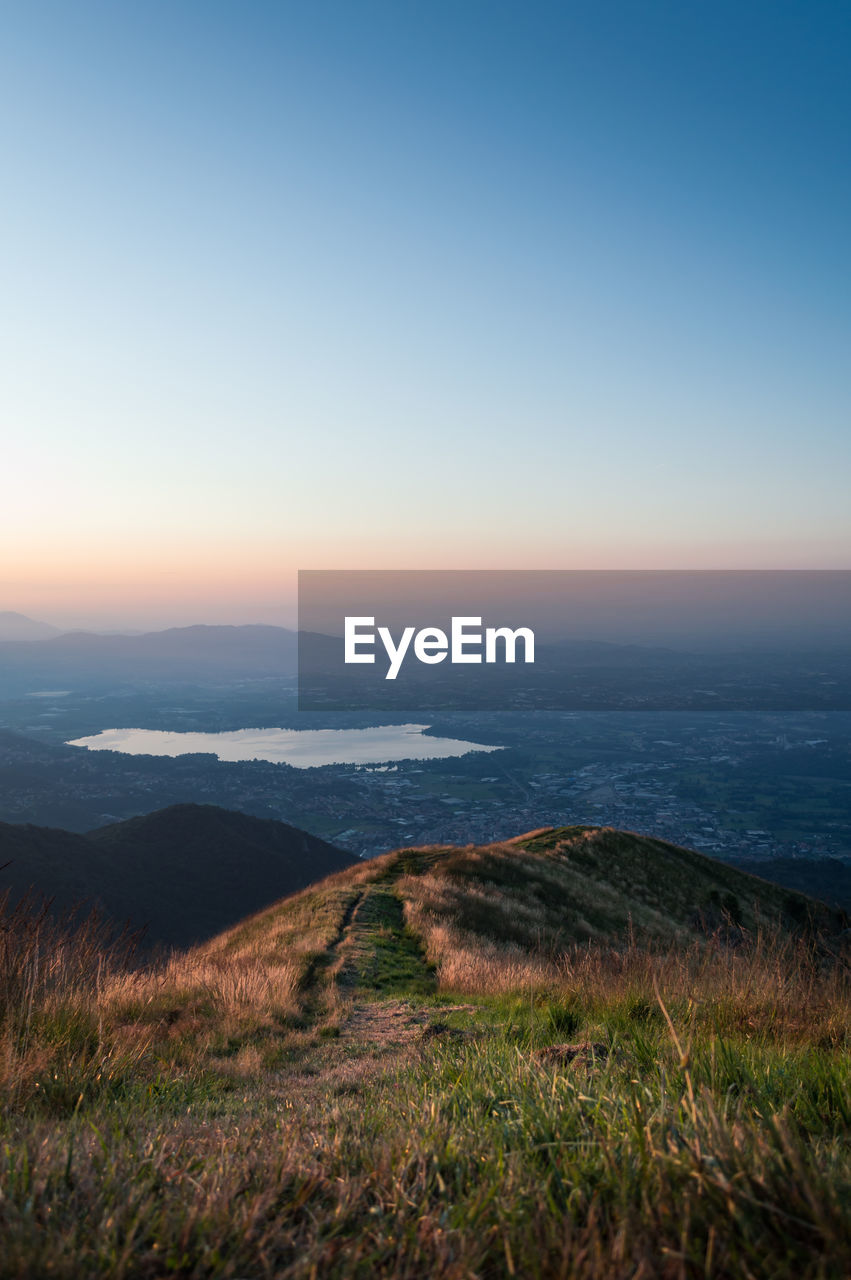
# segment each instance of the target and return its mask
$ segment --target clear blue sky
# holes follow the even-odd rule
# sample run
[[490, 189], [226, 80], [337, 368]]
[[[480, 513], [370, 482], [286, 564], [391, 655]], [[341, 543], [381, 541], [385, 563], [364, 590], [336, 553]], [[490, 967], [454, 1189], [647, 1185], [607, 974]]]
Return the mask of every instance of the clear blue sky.
[[0, 407], [6, 440], [0, 486], [0, 605], [63, 621], [267, 620], [285, 603], [296, 567], [847, 567], [851, 558], [851, 280], [851, 5], [844, 3], [481, 3], [470, 0], [225, 3], [208, 1], [31, 3], [4, 4], [0, 45], [0, 130], [3, 160]]

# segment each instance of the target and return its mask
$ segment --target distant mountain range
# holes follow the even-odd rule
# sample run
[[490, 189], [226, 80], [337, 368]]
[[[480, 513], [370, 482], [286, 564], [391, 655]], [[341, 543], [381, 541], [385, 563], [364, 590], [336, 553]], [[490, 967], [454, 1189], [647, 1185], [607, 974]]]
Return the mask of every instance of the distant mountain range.
[[145, 943], [186, 946], [215, 934], [274, 901], [359, 860], [312, 835], [281, 822], [259, 819], [211, 805], [186, 804], [174, 806], [80, 835], [59, 829], [0, 823], [0, 892], [8, 887], [16, 898], [30, 888], [54, 900], [56, 910], [65, 910], [83, 902], [96, 904], [116, 921], [146, 928]]
[[82, 684], [139, 680], [186, 681], [214, 678], [294, 677], [297, 669], [297, 633], [284, 628], [261, 625], [233, 626], [208, 626], [200, 625], [135, 635], [104, 635], [86, 632], [55, 633], [40, 637], [4, 637], [0, 626], [0, 697], [23, 692], [35, 682]]
[[59, 629], [49, 624], [34, 620], [17, 612], [7, 611], [0, 611], [0, 642], [13, 641], [31, 642], [45, 640], [60, 634]]
[[337, 637], [265, 625], [181, 627], [141, 634], [61, 633], [12, 613], [6, 633], [0, 624], [0, 699], [21, 696], [44, 687], [98, 692], [115, 685], [200, 684], [263, 678], [291, 679], [301, 675], [300, 702], [303, 710], [420, 711], [514, 709], [583, 710], [754, 710], [851, 710], [851, 660], [845, 647], [822, 653], [788, 652], [693, 654], [639, 646], [572, 640], [537, 645], [535, 664], [515, 663], [425, 665], [415, 660], [406, 664], [397, 680], [385, 680], [386, 660], [352, 667], [343, 663], [343, 640]]

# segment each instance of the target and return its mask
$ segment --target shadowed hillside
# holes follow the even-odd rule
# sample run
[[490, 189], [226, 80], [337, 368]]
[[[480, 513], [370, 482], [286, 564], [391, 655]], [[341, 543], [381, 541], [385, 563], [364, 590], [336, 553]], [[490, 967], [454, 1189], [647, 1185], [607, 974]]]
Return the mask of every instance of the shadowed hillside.
[[847, 912], [851, 912], [851, 865], [848, 861], [835, 858], [782, 858], [774, 857], [765, 861], [735, 860], [732, 865], [752, 875], [761, 876]]
[[0, 824], [0, 868], [0, 891], [8, 886], [16, 895], [32, 888], [50, 898], [60, 910], [85, 901], [98, 904], [113, 920], [146, 927], [145, 942], [183, 947], [207, 938], [273, 901], [356, 861], [353, 856], [285, 823], [261, 819], [209, 805], [179, 805], [82, 834], [25, 825]]

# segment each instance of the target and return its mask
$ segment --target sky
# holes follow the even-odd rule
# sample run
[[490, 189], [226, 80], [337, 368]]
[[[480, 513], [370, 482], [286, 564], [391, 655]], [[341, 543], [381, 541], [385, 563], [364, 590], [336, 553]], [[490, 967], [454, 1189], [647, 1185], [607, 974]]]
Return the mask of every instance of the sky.
[[291, 620], [297, 568], [851, 568], [851, 427], [849, 234], [851, 223], [851, 7], [844, 3], [725, 3], [350, 0], [29, 2], [0, 5], [0, 143], [3, 159], [0, 255], [0, 606], [63, 625], [134, 626]]

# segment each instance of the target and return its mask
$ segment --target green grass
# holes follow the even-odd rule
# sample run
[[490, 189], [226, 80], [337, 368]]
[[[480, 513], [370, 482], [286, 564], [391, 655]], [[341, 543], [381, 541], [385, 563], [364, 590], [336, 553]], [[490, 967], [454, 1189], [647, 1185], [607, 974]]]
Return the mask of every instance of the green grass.
[[[848, 1196], [849, 1065], [846, 1057], [811, 1049], [793, 1052], [711, 1037], [693, 1047], [691, 1065], [685, 1068], [663, 1024], [634, 1019], [634, 1007], [620, 1000], [575, 1028], [607, 1040], [610, 1056], [593, 1068], [564, 1069], [540, 1063], [511, 1029], [525, 1017], [519, 1002], [502, 1029], [494, 1005], [465, 1020], [471, 1038], [438, 1037], [425, 1044], [415, 1062], [393, 1067], [353, 1089], [321, 1085], [307, 1106], [298, 1088], [271, 1088], [263, 1076], [224, 1089], [217, 1079], [160, 1076], [126, 1095], [103, 1096], [46, 1131], [33, 1116], [5, 1124], [4, 1275], [364, 1276], [633, 1275], [642, 1264], [654, 1275], [844, 1276], [851, 1265]], [[539, 1003], [532, 1039], [558, 1038]]]
[[[0, 1278], [87, 1277], [284, 1280], [371, 1278], [666, 1280], [838, 1280], [851, 1274], [851, 1077], [848, 973], [808, 934], [722, 936], [642, 947], [633, 938], [569, 946], [540, 964], [541, 927], [559, 907], [552, 888], [561, 862], [550, 838], [538, 837], [513, 852], [403, 851], [308, 890], [163, 970], [127, 976], [119, 954], [104, 961], [99, 935], [72, 935], [21, 919], [1, 922], [2, 1066], [7, 1086], [0, 1120]], [[458, 955], [486, 948], [489, 968], [451, 967]], [[499, 943], [508, 903], [514, 927]], [[451, 971], [469, 975], [460, 988], [445, 980]]]
[[403, 905], [396, 893], [389, 889], [376, 888], [365, 895], [357, 910], [356, 927], [361, 946], [355, 960], [356, 979], [359, 990], [376, 995], [402, 995], [427, 996], [434, 992], [436, 984], [434, 966], [428, 962], [420, 942], [404, 922]]

